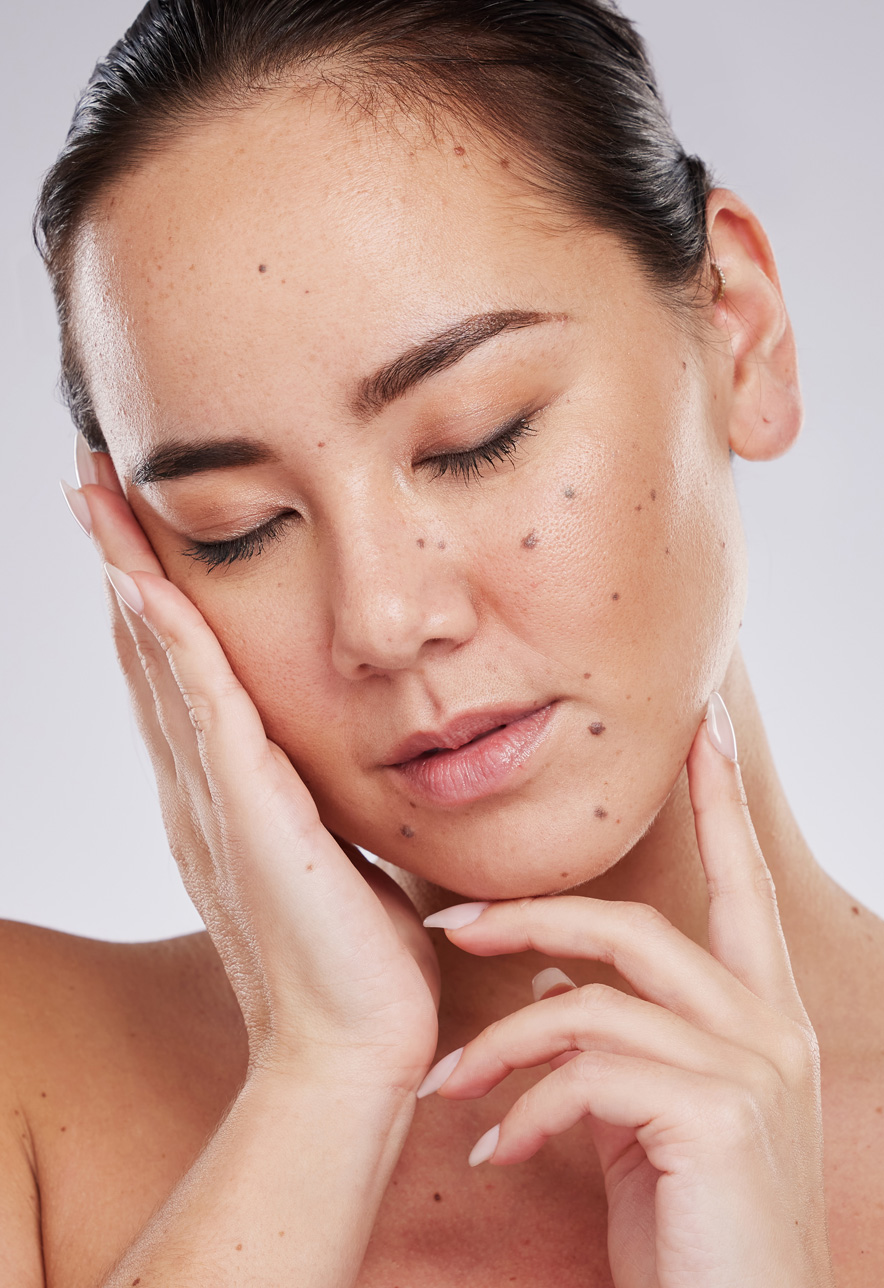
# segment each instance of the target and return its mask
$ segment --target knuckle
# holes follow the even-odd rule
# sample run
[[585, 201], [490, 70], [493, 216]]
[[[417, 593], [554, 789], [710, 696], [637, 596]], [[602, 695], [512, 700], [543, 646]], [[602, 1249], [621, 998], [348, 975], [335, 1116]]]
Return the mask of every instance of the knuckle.
[[757, 1092], [750, 1084], [751, 1078], [747, 1082], [733, 1083], [720, 1087], [711, 1107], [715, 1137], [726, 1150], [747, 1145], [755, 1145], [763, 1132], [763, 1118]]
[[800, 1083], [817, 1076], [820, 1061], [819, 1046], [815, 1032], [809, 1023], [789, 1021], [778, 1038], [776, 1054], [777, 1064], [781, 1071], [784, 1079], [787, 1083]]
[[593, 982], [586, 985], [580, 986], [562, 995], [566, 1005], [574, 1008], [582, 1014], [598, 1015], [600, 1011], [611, 1009], [616, 1005], [616, 990], [598, 982]]
[[620, 917], [631, 931], [640, 932], [656, 932], [670, 925], [664, 915], [651, 905], [638, 902], [621, 902], [617, 907]]
[[609, 1053], [599, 1050], [591, 1050], [582, 1052], [567, 1063], [561, 1066], [559, 1071], [567, 1082], [582, 1084], [594, 1082], [601, 1076], [608, 1072], [610, 1065]]

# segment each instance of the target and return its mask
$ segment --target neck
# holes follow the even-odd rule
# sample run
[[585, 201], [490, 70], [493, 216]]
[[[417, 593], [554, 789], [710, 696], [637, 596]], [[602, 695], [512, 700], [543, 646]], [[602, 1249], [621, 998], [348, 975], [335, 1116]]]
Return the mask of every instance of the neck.
[[[736, 649], [721, 690], [734, 724], [745, 790], [757, 836], [775, 882], [781, 918], [799, 988], [812, 1019], [838, 1014], [831, 967], [832, 960], [844, 961], [845, 937], [855, 905], [817, 865], [794, 819], [778, 777], [740, 649]], [[628, 854], [603, 875], [569, 892], [589, 897], [647, 903], [657, 908], [680, 930], [705, 947], [708, 903], [705, 880], [697, 845], [685, 770], [650, 829]], [[443, 983], [440, 1047], [458, 1043], [497, 1017], [531, 1001], [531, 977], [548, 965], [558, 965], [579, 985], [599, 980], [624, 989], [624, 982], [607, 966], [591, 961], [548, 958], [534, 952], [487, 958], [472, 957], [450, 943], [442, 932], [435, 932]], [[393, 868], [422, 916], [461, 900], [460, 896]]]

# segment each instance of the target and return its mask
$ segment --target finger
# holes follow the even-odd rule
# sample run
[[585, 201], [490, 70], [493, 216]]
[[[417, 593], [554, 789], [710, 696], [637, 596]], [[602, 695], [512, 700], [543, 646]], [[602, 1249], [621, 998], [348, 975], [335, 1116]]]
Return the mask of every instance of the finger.
[[532, 1068], [551, 1061], [564, 1054], [599, 1049], [653, 1060], [699, 1073], [722, 1076], [729, 1071], [735, 1074], [746, 1054], [730, 1042], [698, 1028], [663, 1008], [600, 984], [591, 984], [522, 1008], [493, 1023], [464, 1047], [461, 1057], [438, 1093], [449, 1099], [480, 1098], [506, 1078], [515, 1069]]
[[[583, 1052], [567, 1064], [545, 1076], [520, 1097], [496, 1127], [490, 1129], [475, 1145], [469, 1160], [471, 1165], [486, 1161], [504, 1165], [529, 1160], [545, 1142], [590, 1116], [608, 1125], [633, 1130], [651, 1162], [659, 1171], [667, 1171], [672, 1160], [663, 1151], [692, 1142], [696, 1135], [710, 1132], [712, 1123], [703, 1121], [701, 1107], [735, 1116], [751, 1098], [736, 1085], [647, 1060], [605, 1051]], [[603, 1168], [609, 1160], [601, 1159]]]
[[[614, 902], [575, 895], [556, 895], [495, 902], [485, 907], [471, 924], [446, 931], [453, 943], [476, 955], [489, 956], [532, 949], [554, 958], [571, 957], [603, 961], [613, 966], [640, 997], [664, 1007], [699, 1026], [744, 1045], [752, 1045], [757, 1039], [760, 1023], [768, 1023], [771, 1013], [720, 962], [668, 922], [666, 918], [650, 905]], [[424, 922], [431, 925], [445, 914], [436, 914]]]
[[269, 742], [257, 709], [231, 668], [218, 639], [192, 602], [169, 579], [139, 570], [130, 574], [125, 597], [129, 598], [134, 587], [135, 608], [159, 642], [196, 734], [201, 760], [211, 787], [216, 787], [232, 805], [251, 813], [255, 808], [254, 791], [257, 784], [266, 793], [268, 781], [279, 782], [279, 768], [285, 761], [287, 788], [294, 815], [287, 811], [290, 824], [297, 815], [305, 831], [322, 830], [313, 798], [282, 752]]
[[719, 694], [712, 694], [708, 717], [699, 728], [686, 763], [698, 843], [709, 890], [709, 940], [711, 953], [753, 993], [795, 1020], [804, 1017], [779, 917], [773, 882], [750, 818], [736, 754], [736, 743], [726, 708]]
[[[151, 754], [161, 756], [164, 764], [174, 763], [178, 775], [186, 766], [191, 770], [199, 760], [194, 730], [163, 650], [146, 624], [121, 601], [110, 582], [110, 610], [118, 651], [143, 736]], [[126, 571], [134, 567], [163, 571], [144, 533], [123, 496], [100, 485], [88, 485], [82, 490], [91, 518], [93, 540], [107, 562]]]

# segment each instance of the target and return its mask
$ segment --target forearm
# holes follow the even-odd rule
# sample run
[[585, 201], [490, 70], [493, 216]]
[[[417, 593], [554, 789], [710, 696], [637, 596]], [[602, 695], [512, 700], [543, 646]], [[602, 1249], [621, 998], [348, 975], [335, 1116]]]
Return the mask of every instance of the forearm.
[[128, 1288], [140, 1279], [145, 1288], [215, 1288], [294, 1284], [301, 1288], [344, 1288], [355, 1283], [379, 1205], [407, 1135], [414, 1109], [414, 1096], [303, 1085], [275, 1074], [257, 1074], [249, 1080], [206, 1149], [104, 1283], [104, 1288]]

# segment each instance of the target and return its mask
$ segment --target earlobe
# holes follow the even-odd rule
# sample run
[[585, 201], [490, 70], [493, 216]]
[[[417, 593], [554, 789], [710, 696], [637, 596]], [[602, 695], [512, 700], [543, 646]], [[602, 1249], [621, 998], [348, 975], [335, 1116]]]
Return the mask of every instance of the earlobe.
[[794, 335], [782, 296], [775, 262], [767, 236], [754, 214], [730, 191], [716, 188], [709, 197], [708, 219], [713, 258], [727, 283], [714, 307], [714, 324], [727, 334], [732, 357], [732, 397], [728, 437], [731, 449], [746, 460], [771, 460], [783, 454], [797, 438], [803, 418]]

